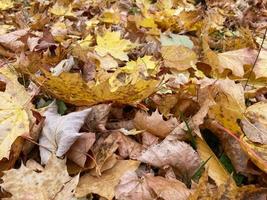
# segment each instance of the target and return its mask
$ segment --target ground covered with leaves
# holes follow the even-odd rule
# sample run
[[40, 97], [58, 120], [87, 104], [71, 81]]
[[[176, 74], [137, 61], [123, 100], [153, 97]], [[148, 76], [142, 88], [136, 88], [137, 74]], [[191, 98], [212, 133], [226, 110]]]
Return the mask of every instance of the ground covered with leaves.
[[267, 0], [261, 0], [132, 0], [0, 0], [0, 198], [19, 200], [153, 200], [157, 199], [164, 200], [267, 200], [267, 43], [265, 39], [267, 24]]

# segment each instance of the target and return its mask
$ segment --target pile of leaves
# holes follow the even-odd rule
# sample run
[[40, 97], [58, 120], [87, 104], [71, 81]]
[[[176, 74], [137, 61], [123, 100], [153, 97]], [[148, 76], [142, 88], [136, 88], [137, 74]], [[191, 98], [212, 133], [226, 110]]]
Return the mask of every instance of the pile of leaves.
[[105, 0], [0, 0], [0, 198], [19, 200], [72, 200], [101, 199], [136, 200], [148, 200], [161, 199], [165, 200], [234, 199], [258, 200], [267, 198], [267, 44], [265, 40], [267, 21], [267, 0], [204, 0]]

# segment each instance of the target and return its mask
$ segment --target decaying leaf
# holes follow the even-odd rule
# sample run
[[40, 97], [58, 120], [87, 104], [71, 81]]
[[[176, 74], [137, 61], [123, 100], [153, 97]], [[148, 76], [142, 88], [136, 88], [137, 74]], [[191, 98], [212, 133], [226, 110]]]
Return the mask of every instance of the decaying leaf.
[[87, 155], [87, 154], [89, 150], [92, 146], [95, 141], [95, 134], [93, 133], [82, 133], [84, 134], [80, 135], [72, 145], [68, 151], [67, 156], [68, 158], [77, 164], [81, 167], [84, 167], [86, 161], [88, 156]]
[[166, 120], [164, 120], [162, 115], [156, 109], [156, 111], [151, 114], [153, 115], [150, 115], [144, 112], [140, 111], [136, 113], [134, 120], [134, 124], [136, 128], [140, 130], [144, 130], [156, 136], [163, 138], [167, 136], [178, 124], [177, 119], [172, 117], [170, 119]]
[[28, 168], [23, 165], [18, 169], [13, 169], [5, 172], [5, 175], [1, 178], [5, 181], [0, 186], [12, 194], [12, 197], [8, 199], [18, 200], [33, 199], [37, 199], [44, 200], [51, 199], [60, 200], [64, 197], [63, 199], [70, 200], [73, 198], [75, 189], [77, 184], [78, 184], [79, 176], [73, 178], [68, 175], [66, 168], [65, 161], [59, 159], [52, 155], [47, 163], [47, 164], [42, 172], [38, 173]]
[[118, 185], [116, 186], [115, 191], [115, 197], [120, 200], [133, 200], [137, 199], [144, 200], [149, 200], [154, 199], [157, 197], [156, 196], [150, 187], [148, 186], [147, 181], [144, 177], [140, 178], [138, 176], [136, 173], [137, 172], [126, 172], [120, 179], [120, 181]]
[[245, 116], [248, 118], [241, 121], [243, 126], [243, 130], [247, 137], [253, 142], [259, 143], [262, 144], [267, 144], [267, 134], [266, 130], [267, 126], [267, 103], [265, 102], [260, 102], [250, 106], [246, 109]]
[[161, 198], [165, 200], [187, 200], [191, 192], [190, 189], [187, 188], [185, 184], [175, 179], [168, 179], [158, 176], [146, 175], [145, 178], [147, 183], [149, 187], [151, 187], [154, 192], [156, 193], [158, 198]]
[[85, 119], [91, 110], [91, 108], [82, 111], [74, 112], [68, 114], [63, 116], [57, 113], [57, 107], [54, 102], [47, 110], [44, 114], [46, 118], [39, 142], [41, 146], [40, 147], [40, 152], [42, 163], [46, 164], [51, 154], [51, 152], [55, 152], [57, 156], [61, 157], [68, 151], [71, 146], [81, 134], [79, 131], [84, 122]]
[[177, 169], [178, 176], [179, 175], [186, 178], [191, 178], [194, 173], [198, 168], [200, 165], [200, 160], [197, 152], [189, 145], [187, 143], [175, 140], [171, 141], [165, 139], [164, 141], [160, 143], [153, 146], [150, 146], [147, 150], [143, 152], [139, 158], [140, 161], [144, 162], [156, 167], [163, 167], [169, 165]]
[[89, 174], [87, 174], [81, 177], [76, 191], [76, 197], [82, 197], [88, 194], [93, 193], [98, 194], [103, 197], [107, 198], [108, 200], [112, 200], [112, 199], [115, 195], [115, 188], [123, 174], [127, 172], [135, 171], [138, 167], [140, 163], [138, 161], [128, 160], [118, 160], [116, 165], [112, 168], [106, 171], [99, 177], [95, 177]]

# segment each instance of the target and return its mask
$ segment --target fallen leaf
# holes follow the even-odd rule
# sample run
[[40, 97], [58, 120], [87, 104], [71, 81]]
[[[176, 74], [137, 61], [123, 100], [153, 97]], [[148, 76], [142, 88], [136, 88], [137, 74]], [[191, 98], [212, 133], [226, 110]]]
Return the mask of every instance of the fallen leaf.
[[134, 120], [134, 124], [136, 128], [140, 130], [144, 130], [156, 136], [163, 138], [167, 136], [178, 124], [177, 119], [172, 117], [170, 119], [166, 120], [164, 120], [162, 115], [156, 109], [156, 111], [151, 114], [153, 115], [150, 115], [144, 112], [140, 111], [136, 113]]
[[140, 178], [138, 176], [136, 172], [126, 172], [120, 179], [119, 184], [116, 186], [115, 191], [115, 195], [116, 199], [123, 200], [137, 200], [135, 199], [142, 200], [149, 200], [154, 199], [157, 197], [156, 196], [150, 187], [148, 186], [147, 181], [144, 177]]
[[71, 160], [77, 164], [81, 167], [84, 167], [86, 161], [88, 156], [87, 157], [87, 153], [92, 146], [95, 141], [95, 133], [82, 133], [84, 134], [80, 135], [72, 145], [68, 151], [67, 153], [67, 157]]
[[57, 113], [57, 107], [54, 102], [47, 110], [44, 114], [46, 118], [45, 120], [43, 129], [39, 140], [40, 148], [40, 155], [43, 164], [47, 163], [52, 151], [55, 152], [57, 156], [61, 157], [68, 151], [71, 146], [81, 134], [79, 131], [82, 126], [87, 115], [91, 112], [91, 108], [81, 111], [77, 112], [73, 112], [63, 116]]
[[121, 157], [125, 159], [125, 158], [136, 159], [139, 157], [142, 150], [143, 149], [141, 145], [137, 142], [129, 137], [125, 136], [124, 134], [119, 131], [115, 131], [117, 132], [113, 132], [106, 140], [107, 141], [118, 144], [118, 152]]
[[9, 9], [13, 7], [14, 1], [12, 0], [2, 0], [0, 3], [0, 10], [5, 10]]
[[214, 88], [210, 90], [216, 91], [214, 95], [213, 96], [216, 103], [216, 104], [211, 107], [208, 114], [211, 119], [215, 119], [226, 128], [238, 135], [239, 135], [243, 134], [241, 129], [237, 123], [238, 120], [242, 120], [244, 117], [243, 113], [245, 112], [245, 107], [244, 90], [241, 84], [236, 84], [234, 81], [227, 79], [223, 80], [219, 80], [214, 83]]
[[[38, 77], [32, 77], [43, 89], [57, 98], [61, 99], [65, 102], [80, 106], [100, 104], [99, 103], [114, 101], [114, 102], [123, 103], [135, 104], [139, 102], [153, 93], [159, 85], [159, 81], [155, 79], [145, 79], [141, 77], [137, 79], [134, 83], [123, 84], [114, 91], [109, 82], [109, 79], [106, 80], [97, 84], [93, 83], [88, 83], [84, 82], [80, 75], [76, 73], [70, 73], [64, 72], [57, 77], [53, 76], [49, 73], [45, 72], [44, 76]], [[121, 75], [123, 76], [123, 74], [117, 73], [111, 77], [113, 80], [117, 78]], [[125, 74], [125, 76], [129, 77], [133, 76], [130, 74]]]
[[77, 184], [78, 184], [79, 176], [73, 178], [69, 176], [66, 169], [66, 165], [64, 160], [61, 160], [52, 155], [47, 164], [42, 172], [38, 173], [28, 168], [23, 165], [18, 169], [13, 169], [5, 172], [5, 174], [2, 178], [4, 182], [0, 186], [12, 194], [11, 200], [39, 199], [42, 200], [52, 199], [59, 200], [63, 197], [67, 200], [71, 200], [73, 198], [75, 189]]
[[19, 39], [27, 34], [29, 30], [27, 29], [23, 29], [15, 31], [14, 31], [0, 36], [0, 44], [1, 44], [7, 48], [15, 52], [24, 48], [25, 44], [21, 41]]
[[244, 136], [240, 138], [240, 144], [243, 150], [247, 153], [250, 158], [254, 163], [254, 164], [266, 173], [267, 173], [267, 153], [266, 155], [267, 145], [265, 144], [260, 144], [254, 143], [251, 141], [245, 136]]
[[75, 63], [74, 62], [74, 58], [71, 56], [70, 58], [59, 61], [61, 62], [57, 64], [54, 68], [50, 68], [50, 70], [53, 76], [58, 76], [63, 72], [69, 72], [72, 67], [73, 67]]
[[101, 56], [105, 56], [109, 54], [113, 56], [114, 58], [125, 61], [128, 61], [128, 57], [126, 51], [130, 49], [134, 46], [129, 40], [121, 39], [120, 38], [121, 36], [120, 32], [114, 32], [106, 31], [102, 37], [98, 35], [97, 38], [97, 45], [95, 48], [96, 52]]
[[246, 109], [245, 116], [248, 118], [241, 120], [243, 130], [248, 139], [254, 142], [262, 144], [267, 144], [267, 130], [266, 132], [267, 126], [267, 113], [266, 115], [267, 109], [267, 103], [263, 102], [259, 102], [250, 106]]
[[53, 5], [54, 6], [50, 8], [49, 11], [51, 13], [58, 16], [68, 16], [75, 17], [75, 15], [72, 11], [72, 4], [65, 5], [63, 4], [59, 1], [58, 1]]
[[7, 157], [8, 159], [12, 143], [20, 136], [29, 134], [30, 128], [30, 124], [31, 114], [29, 109], [31, 108], [31, 102], [30, 104], [31, 97], [26, 91], [24, 87], [17, 82], [17, 77], [15, 73], [11, 69], [7, 67], [2, 67], [0, 70], [0, 80], [2, 80], [6, 83], [6, 87], [4, 92], [0, 92], [0, 99], [1, 97], [0, 106], [0, 150], [0, 160]]
[[161, 49], [161, 53], [164, 60], [164, 63], [166, 67], [180, 71], [185, 70], [191, 68], [196, 68], [195, 63], [196, 65], [197, 60], [197, 56], [195, 52], [187, 47], [181, 45], [179, 46], [163, 46]]
[[149, 187], [156, 193], [158, 198], [161, 198], [165, 200], [187, 200], [191, 193], [190, 189], [188, 189], [184, 183], [179, 181], [175, 179], [168, 179], [158, 176], [153, 176], [148, 174], [148, 175], [145, 176], [145, 179]]
[[179, 175], [186, 178], [186, 179], [191, 178], [194, 173], [198, 168], [200, 164], [200, 159], [197, 152], [188, 144], [184, 142], [175, 140], [174, 141], [170, 141], [165, 139], [160, 143], [153, 146], [151, 146], [146, 150], [143, 152], [139, 158], [140, 161], [144, 162], [156, 167], [163, 167], [167, 165], [169, 165], [177, 169]]
[[81, 177], [78, 185], [76, 191], [76, 197], [82, 197], [88, 194], [93, 193], [98, 194], [103, 197], [107, 198], [108, 200], [112, 200], [115, 195], [115, 188], [123, 174], [127, 172], [135, 171], [138, 167], [140, 163], [138, 161], [128, 160], [118, 160], [117, 164], [112, 168], [106, 171], [99, 177], [95, 177], [89, 174], [87, 174]]
[[215, 182], [217, 186], [219, 186], [225, 183], [229, 179], [231, 179], [231, 177], [229, 173], [227, 171], [222, 165], [216, 156], [209, 147], [204, 140], [198, 137], [197, 136], [196, 140], [198, 152], [201, 159], [204, 162], [208, 160], [208, 161], [205, 166], [207, 167], [208, 174]]
[[190, 49], [192, 49], [194, 46], [193, 42], [192, 42], [188, 36], [182, 35], [172, 34], [172, 33], [168, 35], [161, 35], [160, 39], [162, 46], [173, 46], [171, 45], [178, 46], [184, 46]]

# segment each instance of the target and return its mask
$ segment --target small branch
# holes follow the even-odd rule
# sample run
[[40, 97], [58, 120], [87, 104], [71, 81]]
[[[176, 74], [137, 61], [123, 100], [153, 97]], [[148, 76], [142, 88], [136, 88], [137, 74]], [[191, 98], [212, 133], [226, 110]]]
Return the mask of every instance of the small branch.
[[247, 84], [248, 86], [248, 82], [251, 75], [254, 69], [258, 59], [263, 45], [266, 37], [267, 31], [267, 26], [264, 33], [263, 39], [260, 46], [258, 53], [254, 62], [251, 70], [245, 84], [244, 89], [245, 91]]

